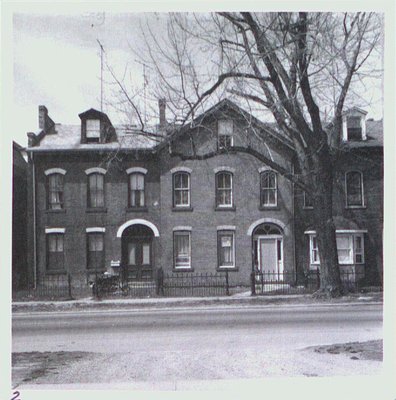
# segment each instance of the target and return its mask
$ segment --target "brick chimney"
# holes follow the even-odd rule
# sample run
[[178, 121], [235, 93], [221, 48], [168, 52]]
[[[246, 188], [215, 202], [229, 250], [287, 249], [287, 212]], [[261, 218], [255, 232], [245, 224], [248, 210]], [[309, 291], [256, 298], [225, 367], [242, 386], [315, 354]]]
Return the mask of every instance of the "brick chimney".
[[45, 105], [40, 105], [38, 109], [38, 115], [39, 129], [44, 131], [46, 133], [50, 133], [51, 129], [53, 128], [55, 124], [53, 120], [48, 116], [48, 110]]
[[164, 127], [166, 124], [167, 123], [166, 118], [166, 100], [163, 98], [158, 100], [159, 110], [159, 123], [160, 127]]

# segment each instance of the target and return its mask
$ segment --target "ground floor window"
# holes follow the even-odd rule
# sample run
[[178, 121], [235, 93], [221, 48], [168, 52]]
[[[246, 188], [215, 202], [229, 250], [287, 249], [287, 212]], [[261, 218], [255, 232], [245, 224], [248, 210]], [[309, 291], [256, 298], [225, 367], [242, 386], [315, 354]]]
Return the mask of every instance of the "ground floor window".
[[87, 233], [87, 268], [97, 270], [104, 268], [104, 240], [103, 233]]
[[[340, 265], [360, 264], [364, 263], [364, 237], [362, 232], [347, 232], [343, 231], [341, 232], [336, 232], [336, 238], [338, 257], [338, 261]], [[314, 266], [319, 266], [320, 263], [317, 239], [315, 232], [310, 235], [310, 264]]]
[[52, 233], [47, 235], [47, 270], [64, 270], [64, 237], [63, 233]]
[[176, 269], [181, 268], [179, 269], [191, 268], [191, 233], [187, 231], [179, 231], [174, 233], [174, 266]]
[[231, 268], [235, 267], [235, 252], [234, 237], [234, 233], [229, 231], [218, 231], [218, 268]]

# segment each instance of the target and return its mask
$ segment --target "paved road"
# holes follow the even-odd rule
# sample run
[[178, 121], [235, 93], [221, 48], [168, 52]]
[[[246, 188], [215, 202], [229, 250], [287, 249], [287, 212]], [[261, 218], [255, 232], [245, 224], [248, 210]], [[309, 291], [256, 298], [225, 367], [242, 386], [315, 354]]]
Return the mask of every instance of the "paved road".
[[[98, 375], [102, 381], [153, 380], [226, 378], [283, 375], [310, 375], [358, 373], [372, 367], [370, 363], [364, 366], [362, 361], [355, 365], [348, 359], [338, 359], [329, 363], [322, 355], [314, 355], [315, 360], [300, 352], [307, 346], [370, 340], [382, 338], [382, 306], [374, 304], [359, 305], [303, 306], [282, 306], [212, 307], [207, 309], [92, 312], [35, 313], [13, 315], [13, 352], [50, 351], [81, 351], [99, 353], [101, 358], [87, 360], [62, 375], [62, 383], [81, 381], [94, 382]], [[86, 368], [82, 378], [81, 368]]]

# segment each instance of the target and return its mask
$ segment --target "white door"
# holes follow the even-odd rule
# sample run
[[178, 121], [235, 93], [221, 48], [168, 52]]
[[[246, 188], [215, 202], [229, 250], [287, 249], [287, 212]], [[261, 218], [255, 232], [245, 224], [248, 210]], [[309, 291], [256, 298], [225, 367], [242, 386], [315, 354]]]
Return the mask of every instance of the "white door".
[[283, 260], [282, 237], [266, 237], [259, 239], [259, 269], [264, 273], [283, 273]]

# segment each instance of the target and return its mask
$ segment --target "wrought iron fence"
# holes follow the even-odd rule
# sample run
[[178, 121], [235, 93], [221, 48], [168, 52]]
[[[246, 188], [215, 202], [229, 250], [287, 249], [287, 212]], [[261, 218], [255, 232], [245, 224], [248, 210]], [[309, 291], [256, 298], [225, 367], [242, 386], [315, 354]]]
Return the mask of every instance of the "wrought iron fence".
[[164, 274], [162, 278], [160, 273], [158, 279], [158, 294], [167, 297], [194, 297], [217, 296], [228, 296], [230, 287], [229, 282], [228, 271], [223, 272], [209, 273], [174, 273]]
[[[258, 294], [263, 295], [290, 294], [307, 294], [312, 293], [320, 288], [320, 272], [318, 268], [317, 270], [311, 270], [302, 275], [298, 276], [294, 273], [284, 272], [268, 271], [262, 272], [256, 271], [251, 273], [251, 291], [252, 295]], [[346, 291], [353, 292], [357, 291], [363, 286], [364, 278], [364, 273], [360, 273], [353, 271], [346, 271], [340, 270], [341, 280]]]

